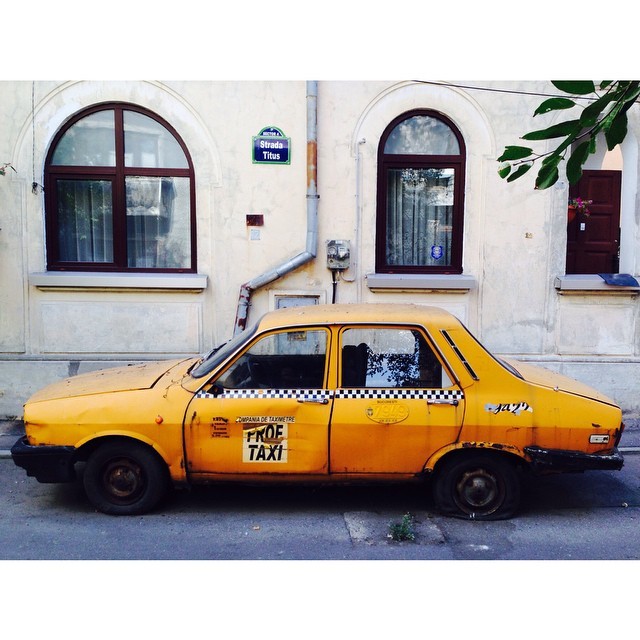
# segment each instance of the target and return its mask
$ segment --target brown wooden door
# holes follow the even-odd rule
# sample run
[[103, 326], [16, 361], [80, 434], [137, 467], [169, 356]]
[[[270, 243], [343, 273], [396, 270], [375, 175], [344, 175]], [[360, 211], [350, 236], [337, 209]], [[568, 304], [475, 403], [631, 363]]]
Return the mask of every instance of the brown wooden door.
[[589, 217], [579, 214], [567, 225], [567, 251], [566, 274], [577, 274], [617, 273], [619, 268], [620, 205], [621, 183], [621, 172], [609, 170], [585, 170], [580, 181], [570, 188], [570, 199], [579, 197], [585, 200], [592, 200]]

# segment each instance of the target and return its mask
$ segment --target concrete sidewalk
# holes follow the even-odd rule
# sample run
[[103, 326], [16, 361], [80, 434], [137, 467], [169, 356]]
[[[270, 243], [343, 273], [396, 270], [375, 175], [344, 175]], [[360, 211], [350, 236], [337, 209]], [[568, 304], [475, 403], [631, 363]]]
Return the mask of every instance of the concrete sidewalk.
[[[0, 420], [0, 458], [10, 457], [10, 449], [19, 437], [24, 434], [24, 426], [22, 420]], [[624, 420], [625, 424], [625, 429], [620, 444], [620, 450], [622, 454], [635, 453], [640, 453], [640, 418], [628, 418]]]
[[0, 458], [6, 457], [10, 457], [10, 449], [20, 436], [24, 435], [24, 426], [22, 420], [0, 420]]

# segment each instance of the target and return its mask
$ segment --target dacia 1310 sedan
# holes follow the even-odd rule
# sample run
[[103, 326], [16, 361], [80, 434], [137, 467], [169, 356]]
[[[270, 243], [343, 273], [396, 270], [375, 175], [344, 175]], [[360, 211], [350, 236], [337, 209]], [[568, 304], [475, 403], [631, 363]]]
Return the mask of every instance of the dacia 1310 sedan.
[[103, 370], [70, 378], [46, 387], [28, 400], [24, 409], [26, 435], [12, 447], [13, 461], [42, 483], [81, 480], [89, 500], [101, 512], [123, 515], [145, 513], [157, 507], [170, 487], [219, 482], [311, 482], [324, 483], [429, 481], [435, 507], [446, 515], [485, 520], [511, 517], [519, 508], [523, 475], [596, 469], [619, 470], [624, 462], [617, 449], [623, 428], [621, 410], [613, 400], [580, 383], [547, 370], [493, 357], [454, 316], [438, 308], [416, 305], [335, 305], [292, 308], [266, 313], [258, 323], [204, 357]]

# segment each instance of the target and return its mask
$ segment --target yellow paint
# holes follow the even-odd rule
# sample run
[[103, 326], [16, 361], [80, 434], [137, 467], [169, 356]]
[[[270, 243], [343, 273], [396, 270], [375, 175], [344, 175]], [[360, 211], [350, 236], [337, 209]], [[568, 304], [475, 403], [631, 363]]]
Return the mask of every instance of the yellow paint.
[[[327, 338], [327, 363], [320, 395], [273, 397], [264, 389], [255, 389], [255, 397], [217, 393], [214, 382], [243, 351], [243, 346], [204, 378], [194, 378], [187, 373], [196, 360], [151, 363], [87, 374], [56, 383], [35, 394], [25, 405], [26, 432], [31, 445], [65, 445], [79, 448], [102, 438], [115, 435], [146, 442], [163, 456], [175, 481], [199, 482], [220, 478], [247, 480], [359, 478], [384, 479], [406, 478], [432, 468], [449, 452], [464, 448], [490, 448], [526, 460], [525, 446], [597, 453], [611, 450], [621, 425], [621, 410], [612, 400], [590, 388], [552, 372], [515, 362], [511, 364], [524, 376], [520, 378], [489, 355], [452, 315], [437, 309], [414, 305], [332, 305], [292, 308], [266, 314], [251, 342], [290, 327], [301, 330], [323, 329]], [[422, 390], [415, 396], [392, 397], [394, 389], [381, 389], [382, 397], [340, 391], [341, 328], [352, 323], [375, 327], [383, 324], [418, 329], [434, 348], [450, 381], [444, 389]], [[443, 329], [456, 344], [454, 350]]]

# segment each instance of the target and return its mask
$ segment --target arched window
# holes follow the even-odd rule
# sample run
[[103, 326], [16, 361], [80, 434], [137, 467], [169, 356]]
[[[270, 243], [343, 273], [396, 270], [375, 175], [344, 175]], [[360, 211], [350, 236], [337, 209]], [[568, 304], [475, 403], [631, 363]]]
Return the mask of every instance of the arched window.
[[45, 195], [47, 246], [47, 269], [52, 270], [196, 272], [195, 193], [193, 166], [185, 145], [171, 126], [156, 115], [134, 105], [113, 103], [95, 106], [76, 115], [54, 138], [45, 164]]
[[428, 111], [413, 111], [396, 118], [383, 133], [378, 152], [378, 180], [376, 258], [376, 273], [462, 273], [462, 249], [465, 151], [463, 138], [453, 124], [441, 114]]

